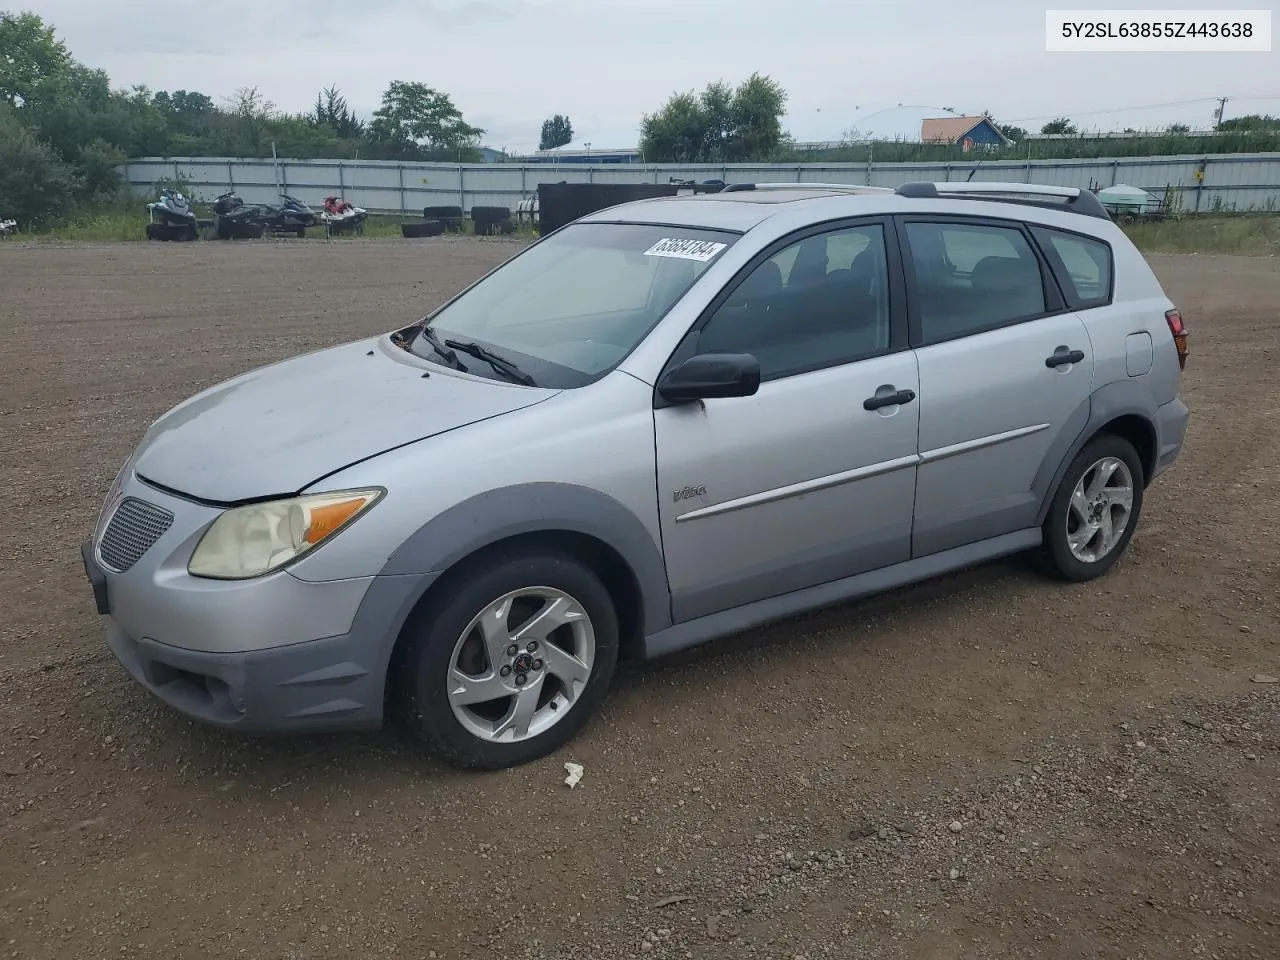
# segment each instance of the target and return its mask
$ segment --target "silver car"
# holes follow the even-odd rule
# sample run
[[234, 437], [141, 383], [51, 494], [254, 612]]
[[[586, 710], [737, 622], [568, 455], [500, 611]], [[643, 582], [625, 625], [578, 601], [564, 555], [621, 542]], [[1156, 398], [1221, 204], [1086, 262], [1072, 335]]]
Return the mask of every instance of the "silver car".
[[597, 212], [541, 239], [410, 327], [260, 368], [196, 395], [155, 421], [116, 477], [83, 558], [113, 654], [152, 694], [192, 718], [248, 732], [375, 727], [397, 712], [440, 758], [490, 769], [533, 760], [570, 740], [602, 701], [620, 657], [654, 657], [767, 622], [1013, 553], [1030, 552], [1055, 576], [1082, 582], [1107, 572], [1133, 537], [1147, 485], [1178, 457], [1189, 413], [1177, 394], [1187, 351], [1183, 320], [1140, 254], [1088, 191], [1017, 184], [912, 184], [893, 190], [821, 185], [737, 185], [713, 195], [645, 200]]

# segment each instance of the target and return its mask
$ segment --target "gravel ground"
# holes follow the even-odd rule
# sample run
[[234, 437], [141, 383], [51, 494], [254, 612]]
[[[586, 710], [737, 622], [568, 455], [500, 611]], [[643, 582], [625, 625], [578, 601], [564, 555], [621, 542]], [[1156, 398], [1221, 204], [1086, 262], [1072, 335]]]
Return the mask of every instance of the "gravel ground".
[[[429, 761], [395, 729], [371, 735], [253, 741], [201, 728], [173, 714], [135, 686], [106, 652], [77, 557], [113, 473], [150, 420], [193, 391], [259, 364], [403, 324], [513, 252], [509, 241], [435, 240], [162, 245], [0, 245], [0, 321], [8, 346], [0, 398], [0, 958], [104, 957], [771, 958], [1272, 958], [1280, 955], [1280, 684], [1280, 537], [1278, 531], [1280, 260], [1215, 257], [1151, 258], [1193, 329], [1184, 396], [1194, 411], [1183, 459], [1153, 487], [1129, 554], [1103, 582], [1071, 587], [1043, 581], [1014, 559], [719, 642], [665, 661], [623, 670], [600, 718], [562, 753], [511, 772], [465, 775]], [[586, 777], [573, 791], [563, 784], [565, 760], [583, 763]]]

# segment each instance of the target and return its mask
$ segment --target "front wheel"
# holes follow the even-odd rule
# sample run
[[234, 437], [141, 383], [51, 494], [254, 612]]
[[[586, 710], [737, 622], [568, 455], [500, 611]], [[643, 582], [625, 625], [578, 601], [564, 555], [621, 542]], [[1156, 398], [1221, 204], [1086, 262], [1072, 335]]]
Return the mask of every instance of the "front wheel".
[[571, 556], [539, 550], [524, 550], [494, 557], [460, 571], [409, 623], [406, 654], [397, 669], [405, 718], [429, 750], [454, 765], [482, 769], [510, 767], [542, 757], [569, 741], [588, 721], [606, 693], [617, 662], [619, 630], [615, 608], [608, 591], [595, 574]]
[[1091, 440], [1072, 461], [1056, 492], [1044, 522], [1042, 560], [1048, 572], [1068, 581], [1082, 582], [1102, 576], [1119, 560], [1133, 535], [1141, 513], [1145, 482], [1143, 465], [1133, 445], [1122, 437], [1104, 433]]

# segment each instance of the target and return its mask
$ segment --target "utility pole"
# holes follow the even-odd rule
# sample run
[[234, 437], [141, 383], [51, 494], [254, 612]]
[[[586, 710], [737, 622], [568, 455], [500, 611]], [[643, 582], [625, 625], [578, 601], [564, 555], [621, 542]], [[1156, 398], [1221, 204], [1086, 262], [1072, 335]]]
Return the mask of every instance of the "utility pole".
[[1229, 98], [1225, 97], [1218, 98], [1219, 106], [1214, 115], [1215, 120], [1214, 125], [1214, 130], [1216, 131], [1224, 118], [1225, 106]]

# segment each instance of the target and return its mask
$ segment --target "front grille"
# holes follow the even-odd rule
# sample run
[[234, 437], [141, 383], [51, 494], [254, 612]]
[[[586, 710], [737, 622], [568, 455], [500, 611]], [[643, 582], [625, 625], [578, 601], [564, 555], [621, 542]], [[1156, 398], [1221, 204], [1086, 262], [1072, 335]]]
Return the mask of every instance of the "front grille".
[[99, 548], [102, 561], [116, 572], [124, 572], [133, 566], [145, 553], [170, 527], [174, 519], [173, 514], [164, 509], [133, 497], [127, 497], [113, 514], [103, 535]]

